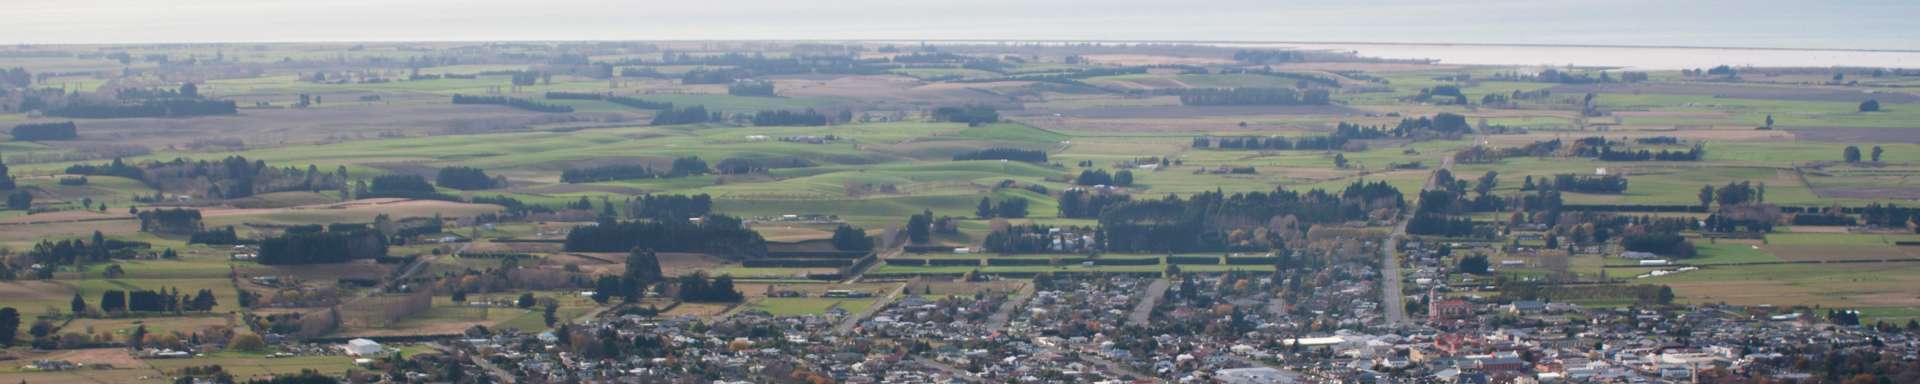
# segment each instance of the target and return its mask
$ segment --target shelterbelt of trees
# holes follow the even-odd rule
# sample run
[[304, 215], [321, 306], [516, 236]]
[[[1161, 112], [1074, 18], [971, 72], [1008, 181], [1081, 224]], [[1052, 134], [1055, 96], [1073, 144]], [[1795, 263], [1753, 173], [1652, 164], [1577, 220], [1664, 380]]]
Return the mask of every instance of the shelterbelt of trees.
[[152, 161], [136, 164], [129, 164], [117, 158], [108, 163], [99, 165], [78, 164], [67, 167], [65, 173], [79, 175], [119, 176], [140, 181], [156, 190], [212, 198], [239, 198], [272, 192], [338, 190], [343, 188], [348, 175], [344, 166], [331, 173], [326, 173], [311, 165], [304, 169], [293, 167], [276, 168], [267, 166], [264, 161], [252, 160], [239, 156], [230, 156], [219, 161], [175, 159], [170, 161]]

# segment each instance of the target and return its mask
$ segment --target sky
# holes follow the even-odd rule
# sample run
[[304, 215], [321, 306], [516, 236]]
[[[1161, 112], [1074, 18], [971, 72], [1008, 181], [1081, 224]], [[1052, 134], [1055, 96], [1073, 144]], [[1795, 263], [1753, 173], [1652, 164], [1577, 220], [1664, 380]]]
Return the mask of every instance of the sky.
[[1607, 45], [1920, 50], [1920, 0], [1783, 1], [1779, 0], [1476, 0], [1200, 0], [970, 0], [966, 1], [870, 0], [819, 1], [773, 0], [634, 1], [630, 0], [6, 0], [0, 7], [0, 44], [369, 41], [597, 40], [1055, 40], [1362, 42]]

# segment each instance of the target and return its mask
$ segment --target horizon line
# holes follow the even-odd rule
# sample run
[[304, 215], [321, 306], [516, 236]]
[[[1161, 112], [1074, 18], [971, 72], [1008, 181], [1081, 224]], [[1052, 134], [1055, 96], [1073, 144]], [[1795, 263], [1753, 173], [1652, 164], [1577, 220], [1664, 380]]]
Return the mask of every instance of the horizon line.
[[431, 39], [363, 40], [304, 40], [128, 42], [58, 43], [4, 43], [8, 47], [61, 46], [182, 45], [284, 44], [404, 43], [487, 43], [502, 42], [525, 43], [612, 42], [858, 42], [862, 43], [907, 42], [975, 43], [986, 44], [1025, 43], [1084, 43], [1209, 45], [1254, 44], [1350, 45], [1390, 46], [1536, 47], [1545, 48], [1669, 49], [1734, 50], [1849, 52], [1920, 53], [1920, 49], [1872, 48], [1763, 47], [1689, 44], [1661, 45], [1570, 43], [1440, 42], [1372, 41], [1236, 40], [1066, 39], [1026, 38], [1019, 39], [923, 38], [869, 38], [847, 39], [820, 38], [724, 39], [670, 39], [457, 39], [435, 40]]

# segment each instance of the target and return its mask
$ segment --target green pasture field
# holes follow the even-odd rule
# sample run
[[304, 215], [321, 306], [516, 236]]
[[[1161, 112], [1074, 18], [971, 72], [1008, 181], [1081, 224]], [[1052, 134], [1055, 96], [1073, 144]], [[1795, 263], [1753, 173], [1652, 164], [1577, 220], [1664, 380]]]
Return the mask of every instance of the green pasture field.
[[[1864, 264], [1803, 264], [1728, 266], [1709, 266], [1696, 271], [1644, 279], [1631, 279], [1631, 283], [1665, 284], [1672, 286], [1682, 302], [1788, 306], [1798, 305], [1862, 309], [1872, 317], [1876, 313], [1883, 317], [1871, 319], [1904, 322], [1914, 316], [1913, 306], [1896, 297], [1920, 294], [1920, 263], [1868, 263]], [[1616, 269], [1609, 272], [1618, 278], [1644, 272], [1638, 269]]]
[[214, 356], [186, 359], [160, 359], [146, 360], [154, 369], [166, 372], [176, 371], [185, 367], [218, 365], [237, 379], [254, 378], [266, 378], [274, 375], [287, 374], [296, 374], [305, 369], [312, 369], [324, 374], [334, 375], [360, 369], [353, 364], [353, 358], [348, 356], [307, 356], [276, 358], [245, 354], [218, 354]]

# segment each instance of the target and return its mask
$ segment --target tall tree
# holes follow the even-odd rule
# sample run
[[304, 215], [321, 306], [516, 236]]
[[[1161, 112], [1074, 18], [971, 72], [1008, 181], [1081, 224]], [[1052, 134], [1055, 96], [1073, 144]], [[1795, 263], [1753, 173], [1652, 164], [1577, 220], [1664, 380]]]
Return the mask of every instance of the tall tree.
[[1872, 163], [1877, 163], [1881, 162], [1881, 158], [1884, 151], [1882, 147], [1878, 145], [1872, 147], [1870, 154]]
[[121, 312], [127, 310], [126, 292], [118, 290], [110, 290], [103, 293], [100, 304], [101, 312], [110, 313]]
[[874, 245], [872, 240], [862, 229], [848, 225], [842, 224], [835, 229], [831, 242], [836, 249], [843, 251], [862, 251], [871, 250]]
[[80, 317], [88, 311], [88, 306], [81, 293], [77, 292], [73, 295], [70, 304], [70, 309], [73, 316]]
[[1699, 192], [1698, 198], [1704, 210], [1710, 207], [1711, 203], [1715, 197], [1715, 191], [1713, 185], [1704, 185]]
[[920, 214], [911, 216], [908, 223], [908, 236], [910, 241], [914, 243], [925, 243], [930, 241], [931, 227], [933, 215], [929, 209]]
[[0, 308], [0, 346], [11, 347], [15, 345], [17, 334], [22, 321], [19, 312], [14, 308], [10, 307]]
[[1843, 158], [1846, 163], [1860, 163], [1862, 156], [1861, 150], [1856, 146], [1849, 145], [1843, 151]]
[[626, 302], [634, 302], [644, 297], [645, 287], [662, 279], [663, 275], [657, 254], [652, 249], [635, 248], [629, 252], [624, 275], [621, 281], [621, 295]]
[[995, 212], [993, 205], [988, 197], [982, 197], [979, 202], [976, 208], [976, 217], [984, 219], [987, 218], [992, 218]]

